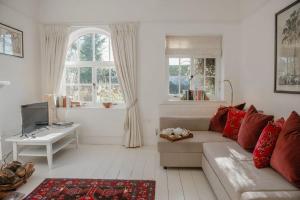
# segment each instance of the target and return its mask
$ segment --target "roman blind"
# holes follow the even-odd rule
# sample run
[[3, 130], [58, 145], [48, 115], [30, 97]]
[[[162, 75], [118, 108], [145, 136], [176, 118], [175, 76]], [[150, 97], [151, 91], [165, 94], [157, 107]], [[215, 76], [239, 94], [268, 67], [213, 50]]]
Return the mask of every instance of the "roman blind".
[[185, 56], [216, 57], [220, 57], [222, 53], [222, 37], [220, 36], [166, 36], [166, 55], [179, 56]]

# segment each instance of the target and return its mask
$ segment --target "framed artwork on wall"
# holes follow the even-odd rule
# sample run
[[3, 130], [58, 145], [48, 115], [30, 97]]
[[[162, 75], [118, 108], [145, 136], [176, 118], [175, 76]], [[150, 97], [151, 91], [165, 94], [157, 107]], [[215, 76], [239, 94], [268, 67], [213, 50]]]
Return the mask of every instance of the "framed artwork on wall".
[[300, 0], [297, 0], [292, 4], [281, 10], [275, 15], [275, 77], [274, 92], [279, 93], [296, 93], [300, 94]]
[[0, 24], [0, 54], [9, 55], [23, 58], [24, 57], [23, 44], [23, 32], [19, 30], [1, 23]]

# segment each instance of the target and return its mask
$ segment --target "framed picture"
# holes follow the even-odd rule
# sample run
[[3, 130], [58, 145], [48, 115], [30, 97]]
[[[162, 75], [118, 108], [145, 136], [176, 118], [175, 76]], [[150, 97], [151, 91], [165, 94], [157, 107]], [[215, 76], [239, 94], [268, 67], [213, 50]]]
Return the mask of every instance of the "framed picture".
[[19, 30], [1, 23], [0, 24], [0, 54], [2, 54], [14, 56], [23, 58], [24, 57], [23, 46], [23, 32]]
[[277, 93], [300, 93], [300, 0], [297, 0], [292, 4], [278, 12], [275, 16], [275, 84], [274, 91]]

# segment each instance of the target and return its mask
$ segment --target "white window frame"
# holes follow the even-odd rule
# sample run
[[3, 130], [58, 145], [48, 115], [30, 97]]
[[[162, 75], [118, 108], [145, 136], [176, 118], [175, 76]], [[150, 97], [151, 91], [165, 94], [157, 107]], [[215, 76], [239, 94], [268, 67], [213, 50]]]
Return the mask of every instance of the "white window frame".
[[[191, 60], [191, 75], [194, 73], [195, 69], [195, 59], [204, 59], [204, 67], [206, 67], [206, 59], [209, 58], [214, 58], [215, 60], [215, 74], [216, 72], [214, 79], [215, 77], [215, 92], [214, 99], [207, 100], [210, 101], [219, 100], [221, 99], [220, 95], [221, 91], [221, 80], [220, 82], [221, 74], [221, 58], [217, 56], [196, 56], [178, 55], [166, 55], [166, 59], [167, 77], [167, 89], [168, 99], [171, 100], [182, 100], [180, 99], [182, 95], [180, 92], [180, 71], [179, 74], [179, 93], [177, 94], [170, 94], [169, 85], [170, 74], [169, 71], [169, 58], [190, 58]], [[205, 71], [204, 69], [204, 81], [207, 77], [211, 77], [210, 76], [206, 76]], [[204, 88], [205, 86], [205, 80], [204, 82]]]
[[[66, 87], [69, 86], [73, 86], [78, 87], [78, 91], [80, 88], [80, 86], [91, 86], [92, 88], [92, 101], [81, 101], [79, 95], [79, 101], [84, 104], [90, 106], [97, 106], [101, 104], [103, 102], [97, 102], [97, 89], [100, 84], [97, 83], [97, 69], [109, 69], [109, 89], [111, 89], [113, 85], [118, 85], [120, 84], [111, 83], [111, 70], [116, 68], [113, 59], [111, 45], [111, 40], [109, 40], [109, 57], [111, 61], [96, 61], [95, 56], [95, 35], [98, 34], [104, 35], [110, 38], [110, 34], [107, 32], [101, 29], [95, 28], [85, 28], [78, 31], [77, 31], [70, 37], [68, 47], [67, 49], [69, 49], [74, 41], [78, 39], [82, 36], [89, 34], [93, 35], [92, 43], [93, 49], [92, 55], [93, 57], [93, 61], [79, 61], [81, 60], [73, 62], [66, 61], [65, 64], [65, 70], [66, 72], [67, 68], [77, 68], [78, 70], [78, 83], [68, 83], [66, 82], [65, 71], [64, 73], [62, 84], [63, 86], [64, 92], [66, 95]], [[85, 67], [91, 67], [92, 69], [92, 82], [90, 83], [80, 83], [80, 68], [84, 68]], [[124, 104], [124, 101], [113, 101], [113, 103], [122, 104]], [[80, 50], [80, 46], [77, 47], [79, 48], [77, 52], [81, 51]]]

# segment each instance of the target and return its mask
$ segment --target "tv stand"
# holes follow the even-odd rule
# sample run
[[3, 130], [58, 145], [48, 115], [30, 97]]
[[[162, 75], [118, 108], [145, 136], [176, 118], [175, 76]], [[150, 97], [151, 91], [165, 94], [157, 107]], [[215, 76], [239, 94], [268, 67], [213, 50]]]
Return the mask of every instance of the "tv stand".
[[[8, 142], [12, 142], [13, 146], [13, 160], [18, 160], [18, 156], [32, 156], [47, 157], [49, 169], [52, 169], [53, 155], [70, 144], [70, 143], [74, 142], [77, 149], [78, 147], [78, 128], [81, 126], [78, 124], [73, 124], [72, 126], [64, 127], [51, 127], [51, 126], [46, 129], [42, 129], [38, 131], [34, 132], [34, 137], [20, 137], [20, 135], [10, 137], [5, 140]], [[18, 146], [24, 146], [19, 152], [18, 150]]]

